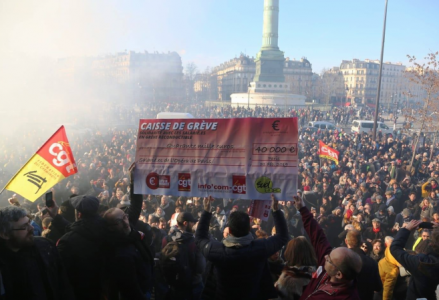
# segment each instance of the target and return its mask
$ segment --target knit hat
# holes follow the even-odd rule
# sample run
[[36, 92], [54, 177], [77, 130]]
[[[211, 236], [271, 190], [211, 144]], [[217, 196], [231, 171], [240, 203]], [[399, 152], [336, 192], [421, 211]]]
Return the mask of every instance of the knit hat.
[[95, 197], [87, 195], [80, 195], [82, 196], [77, 196], [71, 199], [71, 203], [74, 208], [78, 211], [85, 215], [91, 216], [97, 214], [97, 213], [99, 206], [99, 200]]

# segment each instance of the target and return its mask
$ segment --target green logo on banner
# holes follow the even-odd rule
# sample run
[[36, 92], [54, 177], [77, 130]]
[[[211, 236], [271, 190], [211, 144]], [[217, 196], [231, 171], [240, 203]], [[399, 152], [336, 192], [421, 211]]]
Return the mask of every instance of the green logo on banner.
[[256, 190], [260, 193], [280, 193], [282, 189], [278, 188], [273, 188], [273, 183], [270, 178], [266, 177], [259, 177], [261, 178], [257, 178], [255, 182], [255, 186]]

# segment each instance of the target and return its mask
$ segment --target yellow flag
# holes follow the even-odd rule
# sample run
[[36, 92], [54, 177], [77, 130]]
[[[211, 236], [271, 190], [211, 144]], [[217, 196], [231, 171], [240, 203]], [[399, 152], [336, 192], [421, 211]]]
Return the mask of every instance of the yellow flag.
[[32, 157], [17, 173], [9, 182], [5, 187], [5, 189], [15, 192], [27, 199], [33, 202], [43, 195], [46, 191], [65, 178], [77, 173], [77, 168], [65, 131], [64, 126], [61, 126], [55, 133]]

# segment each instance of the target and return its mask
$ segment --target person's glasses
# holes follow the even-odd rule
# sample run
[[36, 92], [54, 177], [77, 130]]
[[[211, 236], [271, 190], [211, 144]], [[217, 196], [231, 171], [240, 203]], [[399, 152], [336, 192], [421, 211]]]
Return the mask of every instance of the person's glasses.
[[330, 257], [330, 255], [334, 249], [335, 249], [337, 248], [333, 248], [330, 253], [325, 256], [325, 258], [326, 262], [327, 262], [333, 266], [339, 271], [340, 271], [339, 267], [336, 266], [332, 261]]
[[11, 230], [16, 231], [22, 231], [26, 230], [26, 231], [30, 229], [32, 227], [31, 224], [31, 220], [28, 221], [28, 222], [23, 225], [19, 228], [14, 228]]

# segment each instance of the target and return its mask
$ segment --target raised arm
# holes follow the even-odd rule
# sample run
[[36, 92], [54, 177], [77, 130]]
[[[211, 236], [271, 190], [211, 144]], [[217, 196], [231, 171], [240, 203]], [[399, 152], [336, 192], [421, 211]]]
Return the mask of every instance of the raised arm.
[[130, 198], [131, 204], [129, 208], [127, 213], [129, 218], [129, 222], [134, 226], [137, 222], [141, 213], [142, 203], [143, 198], [141, 194], [134, 194], [134, 175], [135, 163], [133, 163], [130, 167], [129, 169], [130, 173]]
[[316, 252], [319, 263], [324, 259], [324, 256], [330, 252], [332, 248], [326, 236], [323, 231], [323, 230], [305, 205], [303, 199], [299, 196], [295, 196], [294, 199], [295, 205], [301, 214], [304, 228], [306, 231]]
[[412, 274], [416, 273], [419, 265], [419, 258], [414, 255], [409, 255], [404, 249], [406, 243], [408, 239], [410, 234], [410, 230], [414, 229], [422, 222], [413, 220], [403, 226], [407, 226], [402, 228], [398, 232], [393, 241], [390, 247], [390, 251], [394, 258], [404, 267]]

